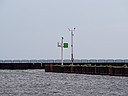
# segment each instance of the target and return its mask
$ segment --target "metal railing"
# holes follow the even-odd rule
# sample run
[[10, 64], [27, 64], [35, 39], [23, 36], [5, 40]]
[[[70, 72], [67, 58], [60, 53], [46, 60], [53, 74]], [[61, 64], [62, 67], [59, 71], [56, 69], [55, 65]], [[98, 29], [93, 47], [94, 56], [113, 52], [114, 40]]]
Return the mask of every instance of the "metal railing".
[[[74, 63], [128, 63], [128, 59], [74, 59]], [[57, 60], [51, 59], [41, 59], [37, 60], [35, 59], [29, 60], [25, 59], [27, 60], [0, 60], [0, 63], [61, 63], [61, 59], [55, 59]], [[73, 62], [69, 59], [66, 59], [62, 62], [66, 63], [70, 63]]]

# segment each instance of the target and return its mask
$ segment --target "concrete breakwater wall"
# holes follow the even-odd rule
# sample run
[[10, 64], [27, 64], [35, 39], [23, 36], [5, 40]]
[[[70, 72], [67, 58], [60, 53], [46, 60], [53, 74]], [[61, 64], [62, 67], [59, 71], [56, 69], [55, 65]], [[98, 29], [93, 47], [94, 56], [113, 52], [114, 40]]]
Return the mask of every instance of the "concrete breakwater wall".
[[119, 76], [128, 76], [128, 68], [127, 64], [120, 64], [122, 63], [117, 64], [103, 63], [105, 64], [101, 63], [103, 64], [82, 64], [70, 65], [66, 65], [68, 64], [61, 66], [63, 65], [57, 64], [46, 64], [45, 67], [45, 72], [50, 72], [65, 73], [69, 73], [84, 74], [99, 75], [104, 75]]
[[45, 68], [45, 64], [43, 63], [0, 63], [0, 69], [44, 69]]
[[71, 73], [82, 74], [86, 74], [103, 75], [108, 75], [117, 76], [115, 75], [122, 76], [128, 76], [128, 60], [118, 60], [118, 63], [116, 59], [114, 62], [109, 60], [110, 61], [106, 60], [105, 63], [103, 59], [102, 62], [97, 60], [98, 61], [94, 60], [90, 60], [86, 61], [84, 59], [84, 62], [80, 60], [75, 60], [74, 64], [72, 65], [71, 66], [71, 61], [67, 60], [66, 59], [63, 66], [61, 66], [61, 60], [57, 61], [59, 60], [12, 60], [14, 61], [6, 60], [2, 61], [4, 60], [0, 61], [0, 69], [45, 69], [45, 72], [49, 72], [66, 73]]

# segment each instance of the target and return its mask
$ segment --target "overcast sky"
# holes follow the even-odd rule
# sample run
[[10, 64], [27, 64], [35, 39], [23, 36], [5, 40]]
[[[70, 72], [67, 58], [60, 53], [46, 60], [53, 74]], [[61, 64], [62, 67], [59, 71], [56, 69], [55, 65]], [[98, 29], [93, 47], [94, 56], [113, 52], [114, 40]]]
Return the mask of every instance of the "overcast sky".
[[[57, 42], [61, 42], [61, 37], [63, 36], [65, 42], [69, 42], [70, 45], [70, 33], [67, 28], [76, 28], [76, 31], [74, 33], [74, 58], [83, 59], [88, 59], [97, 58], [95, 59], [103, 58], [107, 59], [128, 58], [128, 0], [0, 0], [0, 59], [56, 59], [60, 58], [60, 48], [57, 47]], [[70, 59], [70, 46], [69, 48], [64, 50], [64, 56], [66, 59]]]

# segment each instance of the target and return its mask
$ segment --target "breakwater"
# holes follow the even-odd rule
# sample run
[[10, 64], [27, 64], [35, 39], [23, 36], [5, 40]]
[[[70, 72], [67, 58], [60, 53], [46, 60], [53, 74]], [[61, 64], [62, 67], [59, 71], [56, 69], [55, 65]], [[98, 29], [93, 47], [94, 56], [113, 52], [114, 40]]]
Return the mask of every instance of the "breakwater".
[[102, 59], [98, 60], [93, 59], [91, 60], [74, 60], [74, 64], [72, 66], [71, 60], [64, 60], [64, 65], [61, 65], [61, 60], [54, 60], [50, 59], [48, 60], [0, 60], [0, 69], [13, 69], [11, 70], [16, 69], [45, 69], [45, 72], [50, 72], [63, 73], [67, 73], [84, 74], [98, 75], [102, 75], [119, 76], [128, 76], [128, 61], [127, 59], [123, 60], [120, 59], [116, 60], [108, 59], [110, 60], [100, 60]]
[[64, 73], [71, 73], [80, 74], [84, 74], [99, 75], [103, 75], [118, 76], [128, 76], [128, 67], [126, 63], [89, 63], [91, 64], [87, 63], [86, 64], [82, 63], [80, 64], [76, 63], [74, 65], [68, 64], [63, 65], [57, 64], [46, 64], [45, 67], [45, 72], [49, 72]]
[[0, 63], [0, 69], [44, 69], [44, 67], [45, 65], [41, 63]]
[[45, 67], [45, 62], [42, 60], [37, 60], [39, 61], [35, 60], [0, 60], [0, 69], [44, 69]]

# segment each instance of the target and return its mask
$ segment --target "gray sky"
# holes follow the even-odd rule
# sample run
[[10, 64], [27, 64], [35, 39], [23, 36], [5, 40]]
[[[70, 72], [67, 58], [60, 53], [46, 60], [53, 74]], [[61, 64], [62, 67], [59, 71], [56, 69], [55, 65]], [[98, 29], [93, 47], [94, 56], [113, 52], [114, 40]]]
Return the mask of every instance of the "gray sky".
[[[70, 43], [70, 33], [67, 28], [72, 28], [76, 27], [74, 39], [74, 57], [81, 59], [85, 58], [89, 59], [96, 58], [96, 59], [103, 58], [107, 59], [110, 58], [128, 58], [128, 0], [0, 0], [0, 59], [55, 59], [60, 58], [60, 48], [57, 48], [57, 42], [60, 41], [62, 36], [64, 36], [64, 41]], [[64, 50], [64, 57], [68, 59], [70, 56], [70, 47]]]

